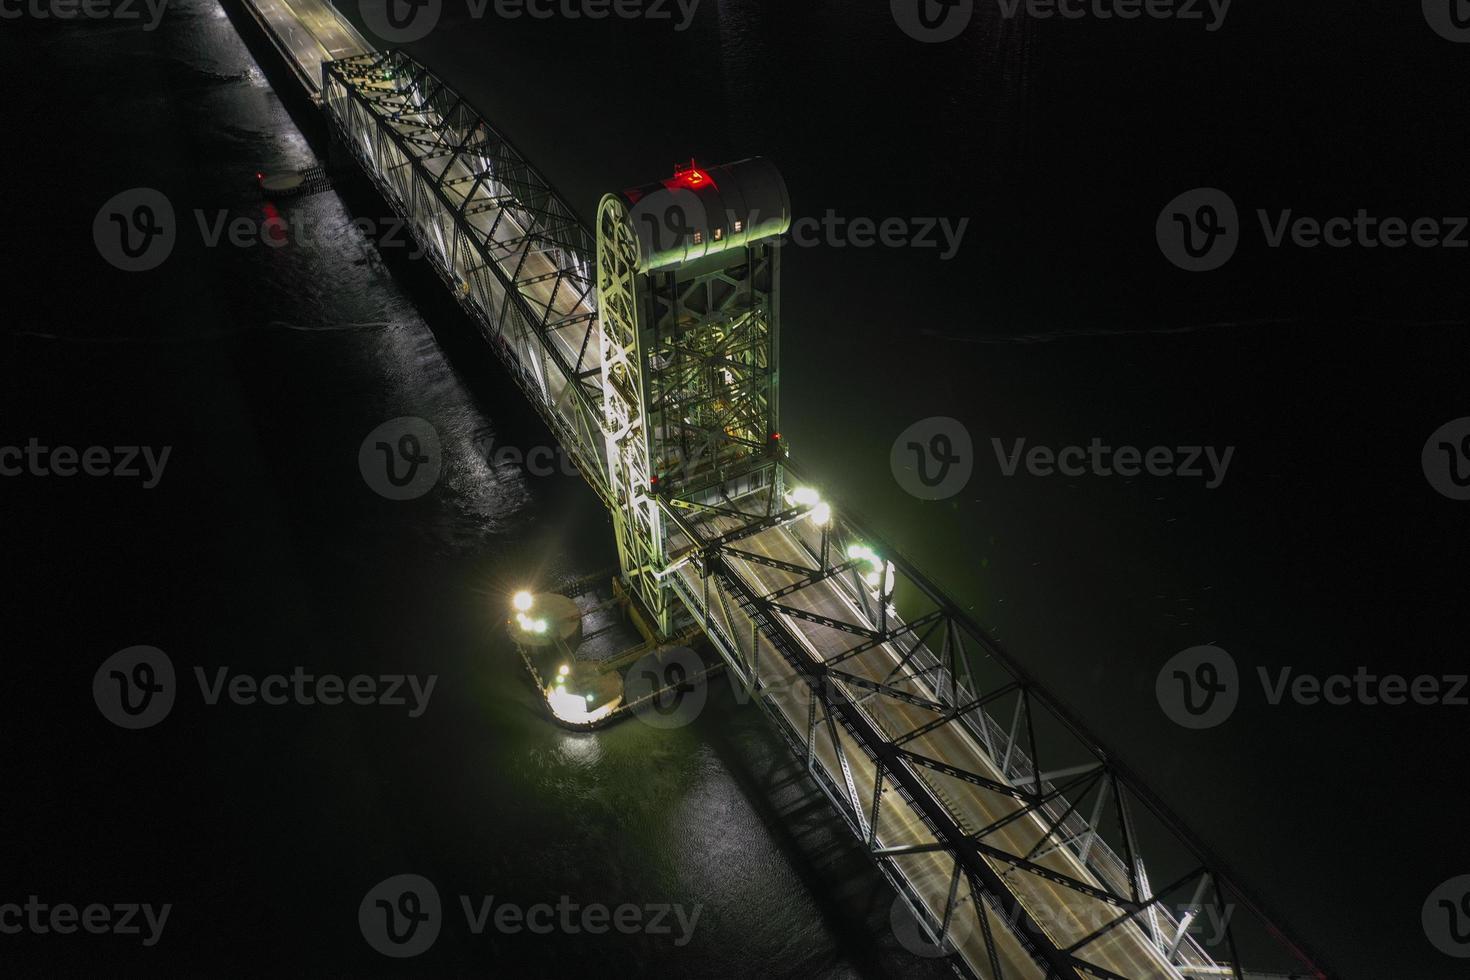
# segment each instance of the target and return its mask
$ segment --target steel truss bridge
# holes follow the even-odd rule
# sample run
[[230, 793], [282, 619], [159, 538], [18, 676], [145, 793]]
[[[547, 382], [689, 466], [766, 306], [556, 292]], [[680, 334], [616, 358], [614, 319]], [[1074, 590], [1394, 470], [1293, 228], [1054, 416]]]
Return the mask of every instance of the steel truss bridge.
[[[1164, 804], [910, 561], [800, 480], [778, 429], [780, 236], [791, 218], [784, 184], [772, 165], [759, 159], [703, 170], [691, 164], [667, 180], [603, 198], [591, 229], [504, 135], [431, 71], [401, 51], [374, 51], [321, 0], [260, 1], [254, 15], [268, 27], [288, 9], [304, 23], [335, 21], [352, 51], [310, 54], [321, 66], [319, 100], [332, 131], [399, 215], [613, 516], [625, 581], [661, 629], [697, 622], [740, 684], [781, 733], [849, 829], [911, 908], [925, 936], [970, 975], [987, 978], [1249, 978], [1234, 931], [1242, 911], [1271, 926], [1217, 857], [1193, 839]], [[1191, 926], [1223, 922], [1223, 953], [1210, 952]], [[1287, 943], [1304, 967], [1296, 976], [1325, 977]]]

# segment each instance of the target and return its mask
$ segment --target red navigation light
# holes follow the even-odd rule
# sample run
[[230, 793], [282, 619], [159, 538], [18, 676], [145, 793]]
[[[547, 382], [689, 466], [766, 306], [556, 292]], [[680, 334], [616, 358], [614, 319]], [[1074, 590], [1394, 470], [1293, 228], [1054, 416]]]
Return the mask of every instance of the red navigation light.
[[659, 484], [659, 478], [656, 476], [650, 476], [650, 485], [655, 486]]
[[770, 437], [772, 441], [779, 441], [781, 438], [781, 434], [778, 432], [773, 432]]
[[259, 183], [263, 178], [263, 172], [256, 172], [255, 177]]
[[693, 188], [701, 187], [707, 183], [713, 183], [709, 175], [699, 169], [695, 161], [691, 157], [690, 164], [686, 167], [679, 165], [675, 165], [674, 183]]

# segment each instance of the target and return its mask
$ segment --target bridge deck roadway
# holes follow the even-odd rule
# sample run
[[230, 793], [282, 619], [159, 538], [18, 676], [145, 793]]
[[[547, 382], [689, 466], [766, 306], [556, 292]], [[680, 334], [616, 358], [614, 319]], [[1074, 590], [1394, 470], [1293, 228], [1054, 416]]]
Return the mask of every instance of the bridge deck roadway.
[[364, 54], [374, 49], [326, 0], [246, 0], [247, 6], [266, 29], [273, 42], [285, 54], [313, 97], [320, 94], [322, 62]]
[[[1121, 914], [1119, 909], [992, 857], [986, 857], [1024, 907], [1058, 947], [1068, 947]], [[1078, 957], [1127, 978], [1180, 978], [1181, 972], [1169, 965], [1135, 919], [1078, 950]], [[975, 784], [917, 767], [912, 767], [968, 834], [1023, 808], [1019, 801]], [[834, 728], [852, 775], [860, 810], [871, 807], [876, 765], [841, 725], [829, 729], [820, 717], [814, 757], [837, 787], [846, 787], [842, 766], [830, 737]], [[948, 723], [904, 747], [1005, 784], [1010, 784], [966, 727]], [[758, 664], [762, 684], [796, 732], [808, 730], [808, 681], [765, 643]], [[897, 858], [896, 867], [940, 920], [948, 898], [954, 859], [941, 850]], [[937, 715], [918, 706], [848, 685], [846, 689], [880, 731], [893, 740], [934, 719]], [[885, 848], [933, 842], [934, 838], [919, 815], [885, 780], [876, 845]], [[783, 597], [782, 604], [876, 629], [840, 585], [829, 578]], [[952, 924], [954, 945], [978, 976], [993, 975], [967, 880], [962, 879]], [[774, 613], [815, 661], [825, 661], [853, 647], [859, 637], [778, 611]], [[741, 540], [740, 549], [789, 563], [810, 566], [813, 561], [792, 526], [772, 528]], [[1022, 856], [1048, 834], [1041, 815], [1035, 811], [984, 837], [984, 842]], [[1006, 977], [1044, 977], [1046, 972], [1031, 959], [995, 913], [990, 913], [999, 961]], [[889, 642], [864, 655], [843, 661], [843, 670], [873, 681], [896, 684], [889, 676], [899, 664], [903, 654]], [[751, 589], [762, 596], [800, 579], [793, 573], [730, 556], [727, 562]], [[746, 649], [752, 628], [733, 595], [714, 596], [719, 580], [710, 578], [712, 617]], [[1069, 847], [1044, 848], [1034, 862], [1090, 884], [1103, 884]], [[698, 572], [687, 563], [679, 570], [689, 594], [699, 596], [704, 586]], [[738, 519], [716, 517], [700, 527], [712, 536], [739, 528]], [[907, 690], [936, 701], [940, 698], [922, 676], [908, 680]]]

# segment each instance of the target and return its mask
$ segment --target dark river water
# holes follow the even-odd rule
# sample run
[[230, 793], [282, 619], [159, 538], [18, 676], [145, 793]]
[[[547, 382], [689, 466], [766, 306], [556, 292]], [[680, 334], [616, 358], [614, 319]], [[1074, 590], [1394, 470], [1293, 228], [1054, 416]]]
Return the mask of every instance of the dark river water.
[[[353, 229], [352, 219], [386, 220], [385, 205], [357, 185], [263, 206], [253, 177], [325, 160], [323, 133], [268, 50], [213, 0], [177, 0], [154, 32], [109, 22], [7, 24], [7, 312], [0, 445], [172, 446], [156, 488], [123, 478], [4, 480], [9, 597], [0, 901], [173, 903], [169, 927], [155, 948], [114, 937], [0, 935], [0, 971], [14, 975], [374, 975], [441, 974], [863, 977], [948, 975], [903, 949], [890, 927], [891, 893], [757, 712], [737, 704], [722, 682], [693, 726], [664, 732], [633, 722], [585, 736], [549, 725], [501, 627], [505, 594], [531, 581], [553, 588], [615, 564], [610, 522], [579, 478], [494, 462], [494, 448], [552, 446], [551, 437], [422, 263]], [[792, 247], [783, 252], [783, 434], [837, 505], [855, 506], [934, 576], [1139, 772], [1287, 927], [1346, 977], [1462, 977], [1425, 939], [1419, 908], [1433, 887], [1470, 869], [1463, 828], [1467, 709], [1274, 705], [1247, 696], [1228, 726], [1185, 732], [1159, 711], [1153, 679], [1175, 651], [1216, 642], [1243, 666], [1327, 673], [1464, 673], [1466, 510], [1428, 487], [1418, 457], [1427, 434], [1466, 410], [1465, 252], [1269, 249], [1258, 233], [1220, 273], [1188, 275], [1163, 262], [1152, 234], [1158, 209], [1188, 187], [1226, 186], [1243, 212], [1465, 214], [1464, 57], [1410, 12], [1242, 4], [1219, 33], [1188, 24], [1002, 20], [985, 4], [959, 41], [923, 46], [898, 33], [885, 3], [708, 1], [686, 33], [661, 23], [477, 21], [448, 5], [442, 28], [412, 48], [512, 137], [584, 215], [604, 192], [664, 176], [674, 161], [772, 156], [787, 176], [796, 215], [970, 219], [953, 259], [935, 249]], [[688, 943], [656, 935], [474, 934], [452, 916], [431, 953], [400, 965], [364, 945], [355, 912], [368, 887], [404, 871], [432, 878], [445, 899], [701, 906]], [[286, 673], [437, 674], [433, 708], [412, 719], [404, 709], [209, 705], [192, 689], [194, 669]], [[1095, 435], [1117, 444], [1235, 446], [1228, 479], [1003, 477], [990, 440], [1083, 445]], [[101, 718], [86, 693], [101, 660], [135, 643], [166, 650], [190, 693], [158, 728], [124, 733]], [[181, 218], [178, 246], [159, 270], [127, 275], [102, 262], [91, 240], [93, 215], [111, 194], [143, 185], [163, 191]], [[359, 443], [378, 424], [403, 415], [430, 419], [443, 439], [444, 473], [430, 495], [400, 504], [371, 493], [356, 467]], [[958, 418], [975, 439], [976, 474], [960, 496], [929, 503], [906, 494], [889, 471], [889, 448], [903, 428], [930, 415]], [[293, 230], [283, 247], [206, 245], [218, 215], [260, 221], [281, 213]]]

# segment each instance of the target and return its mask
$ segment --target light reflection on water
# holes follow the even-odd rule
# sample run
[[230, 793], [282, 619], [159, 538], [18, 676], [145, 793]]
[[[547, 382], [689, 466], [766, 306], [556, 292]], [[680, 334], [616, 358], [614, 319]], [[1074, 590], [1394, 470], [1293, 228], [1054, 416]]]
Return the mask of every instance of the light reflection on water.
[[[75, 178], [107, 187], [115, 169], [166, 187], [181, 218], [181, 244], [169, 264], [170, 290], [136, 279], [118, 302], [148, 309], [117, 332], [184, 341], [150, 395], [174, 399], [218, 447], [221, 472], [200, 472], [203, 493], [233, 486], [252, 511], [231, 573], [276, 584], [285, 599], [242, 626], [238, 608], [190, 607], [217, 650], [246, 645], [243, 630], [295, 629], [260, 642], [261, 657], [310, 656], [346, 670], [412, 668], [442, 676], [433, 711], [404, 729], [345, 714], [293, 718], [286, 749], [252, 752], [255, 741], [280, 730], [218, 723], [206, 736], [221, 760], [202, 791], [216, 823], [241, 839], [240, 863], [273, 867], [281, 852], [310, 855], [313, 878], [283, 898], [308, 919], [323, 915], [313, 886], [349, 889], [384, 862], [452, 869], [464, 888], [526, 896], [551, 887], [588, 899], [703, 903], [700, 932], [678, 961], [683, 976], [725, 976], [736, 966], [755, 975], [849, 976], [878, 940], [861, 939], [875, 876], [864, 860], [832, 862], [853, 848], [813, 790], [795, 823], [768, 797], [768, 773], [789, 765], [787, 751], [755, 712], [715, 699], [694, 727], [665, 733], [629, 722], [591, 735], [567, 733], [551, 723], [498, 625], [495, 594], [523, 578], [570, 579], [604, 571], [612, 558], [611, 530], [595, 496], [573, 475], [540, 476], [486, 460], [486, 446], [540, 446], [549, 436], [484, 348], [467, 338], [452, 362], [435, 331], [462, 330], [464, 321], [426, 323], [423, 311], [443, 301], [415, 295], [351, 223], [355, 216], [332, 191], [267, 206], [255, 193], [253, 174], [297, 169], [314, 161], [308, 144], [212, 1], [180, 0], [146, 47], [88, 67], [151, 106], [168, 98], [171, 116], [90, 115], [90, 139], [107, 149], [81, 161]], [[437, 426], [445, 452], [444, 475], [430, 495], [401, 505], [375, 498], [354, 470], [359, 441], [383, 420], [418, 415]], [[193, 211], [263, 220], [271, 208], [313, 234], [280, 247], [203, 246]], [[670, 952], [648, 937], [611, 948], [608, 958], [645, 967]], [[177, 377], [218, 398], [207, 414], [171, 387]], [[836, 910], [823, 888], [856, 881], [859, 896]], [[271, 802], [300, 816], [288, 826], [258, 827]], [[251, 888], [253, 881], [215, 880], [200, 871], [213, 893]], [[51, 328], [79, 336], [98, 325], [79, 321]], [[234, 806], [240, 784], [252, 787], [253, 808]], [[232, 947], [231, 955], [248, 962], [255, 950]]]

